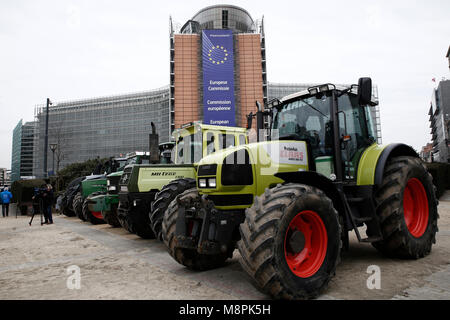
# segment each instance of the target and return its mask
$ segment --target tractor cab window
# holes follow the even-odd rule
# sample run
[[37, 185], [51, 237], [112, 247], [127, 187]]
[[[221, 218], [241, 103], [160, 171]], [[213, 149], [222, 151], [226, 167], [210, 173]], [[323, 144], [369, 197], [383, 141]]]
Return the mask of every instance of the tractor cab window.
[[207, 132], [206, 137], [206, 154], [208, 155], [215, 152], [215, 143], [214, 145], [215, 140], [214, 133], [212, 132]]
[[[367, 147], [371, 145], [373, 141], [370, 137], [366, 120], [365, 107], [359, 106], [356, 96], [345, 94], [338, 98], [339, 129], [339, 133], [342, 140], [341, 144], [344, 175], [346, 179], [353, 179], [356, 175], [356, 166], [361, 154]], [[344, 136], [346, 141], [344, 142]]]
[[241, 134], [239, 136], [239, 145], [245, 145], [246, 143], [246, 139], [245, 135]]
[[219, 143], [219, 149], [226, 149], [230, 147], [234, 147], [235, 145], [235, 135], [231, 134], [220, 134], [218, 135]]
[[314, 159], [318, 157], [332, 155], [332, 134], [330, 116], [330, 96], [323, 95], [321, 96], [314, 96], [301, 99], [282, 105], [274, 111], [272, 130], [272, 140], [299, 140], [307, 142], [311, 150], [312, 156]]
[[183, 137], [180, 137], [177, 143], [176, 153], [176, 164], [191, 164], [199, 162], [202, 157], [202, 136], [201, 132], [199, 132], [194, 134]]

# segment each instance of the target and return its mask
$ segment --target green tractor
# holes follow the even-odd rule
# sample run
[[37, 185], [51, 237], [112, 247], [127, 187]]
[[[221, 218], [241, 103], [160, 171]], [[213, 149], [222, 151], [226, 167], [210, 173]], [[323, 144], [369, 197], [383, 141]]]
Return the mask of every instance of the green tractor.
[[[360, 78], [358, 84], [348, 88], [325, 84], [271, 102], [266, 110], [257, 112], [260, 119], [266, 114], [270, 120], [270, 140], [229, 149], [203, 158], [198, 165], [197, 187], [186, 191], [171, 202], [164, 216], [162, 228], [164, 241], [172, 257], [182, 265], [195, 270], [204, 270], [222, 266], [237, 246], [241, 256], [241, 265], [261, 290], [274, 298], [301, 299], [317, 297], [324, 290], [335, 273], [342, 251], [349, 248], [349, 232], [353, 230], [359, 242], [368, 242], [385, 255], [396, 258], [415, 259], [429, 255], [437, 230], [437, 203], [432, 178], [413, 149], [405, 144], [377, 145], [370, 109], [378, 103], [372, 100], [371, 78]], [[363, 226], [367, 229], [364, 237], [358, 228]]]
[[111, 157], [104, 165], [98, 164], [102, 167], [98, 170], [104, 170], [105, 174], [93, 174], [82, 179], [77, 187], [77, 189], [72, 203], [72, 207], [77, 217], [83, 221], [88, 221], [94, 224], [101, 224], [105, 222], [100, 211], [91, 211], [89, 208], [89, 204], [91, 199], [97, 196], [106, 194], [107, 188], [106, 182], [107, 184], [106, 174], [120, 170], [125, 164], [128, 158], [113, 158]]
[[201, 158], [218, 150], [247, 143], [245, 128], [225, 127], [194, 123], [190, 123], [174, 131], [175, 146], [172, 152], [173, 164], [161, 164], [159, 159], [154, 159], [153, 164], [129, 166], [125, 169], [119, 183], [119, 200], [118, 215], [121, 225], [131, 233], [135, 233], [143, 238], [161, 238], [161, 224], [166, 207], [174, 197], [188, 189], [195, 187], [196, 167]]
[[[117, 216], [117, 209], [119, 201], [118, 194], [119, 187], [118, 183], [125, 167], [130, 165], [139, 164], [148, 164], [150, 160], [150, 152], [133, 152], [127, 154], [125, 163], [116, 171], [106, 176], [106, 182], [107, 192], [100, 194], [90, 195], [87, 199], [88, 208], [90, 212], [100, 212], [104, 221], [114, 227], [118, 227], [121, 226]], [[170, 150], [172, 143], [161, 144], [160, 149], [165, 151], [169, 149], [169, 153], [168, 157], [170, 160]], [[167, 156], [162, 158], [167, 159]]]

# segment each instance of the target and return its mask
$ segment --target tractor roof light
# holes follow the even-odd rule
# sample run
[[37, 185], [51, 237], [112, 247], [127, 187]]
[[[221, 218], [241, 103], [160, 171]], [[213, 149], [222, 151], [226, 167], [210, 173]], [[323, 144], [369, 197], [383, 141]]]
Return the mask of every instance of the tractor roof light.
[[330, 89], [328, 85], [322, 85], [319, 87], [319, 91], [322, 92], [329, 91]]
[[308, 90], [311, 96], [312, 95], [316, 95], [319, 91], [320, 90], [316, 87], [311, 87], [313, 88], [308, 88]]
[[269, 108], [273, 108], [278, 107], [281, 103], [282, 102], [278, 99], [276, 98], [272, 100], [269, 103]]

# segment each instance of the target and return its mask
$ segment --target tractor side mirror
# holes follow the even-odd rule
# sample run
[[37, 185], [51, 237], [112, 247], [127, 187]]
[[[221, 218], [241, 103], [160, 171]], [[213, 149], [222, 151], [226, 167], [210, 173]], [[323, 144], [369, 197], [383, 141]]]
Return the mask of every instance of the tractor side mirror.
[[359, 105], [366, 105], [370, 104], [371, 100], [372, 92], [372, 83], [371, 78], [365, 77], [367, 78], [360, 78], [358, 81], [358, 101]]

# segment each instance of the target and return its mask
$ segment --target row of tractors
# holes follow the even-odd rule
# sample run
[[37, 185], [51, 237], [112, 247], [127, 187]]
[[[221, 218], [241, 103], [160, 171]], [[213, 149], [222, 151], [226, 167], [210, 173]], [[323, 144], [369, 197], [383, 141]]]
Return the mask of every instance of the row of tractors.
[[[175, 261], [193, 270], [205, 270], [222, 267], [238, 248], [240, 263], [259, 289], [275, 299], [303, 299], [314, 298], [324, 291], [334, 274], [342, 253], [349, 250], [349, 232], [354, 231], [358, 241], [370, 243], [386, 256], [394, 258], [415, 259], [428, 255], [435, 241], [438, 217], [436, 196], [432, 178], [413, 149], [405, 144], [377, 145], [371, 110], [378, 102], [373, 100], [371, 78], [361, 78], [356, 86], [346, 87], [324, 84], [271, 102], [262, 109], [259, 103], [257, 112], [248, 116], [248, 129], [192, 123], [174, 131], [174, 142], [157, 145], [157, 137], [151, 137], [150, 152], [136, 152], [118, 160], [121, 164], [117, 171], [106, 175], [80, 177], [70, 184], [64, 196], [64, 212], [94, 224], [106, 222], [115, 227], [121, 226], [143, 238], [156, 238], [162, 241]], [[256, 116], [257, 142], [249, 143], [247, 132]]]

